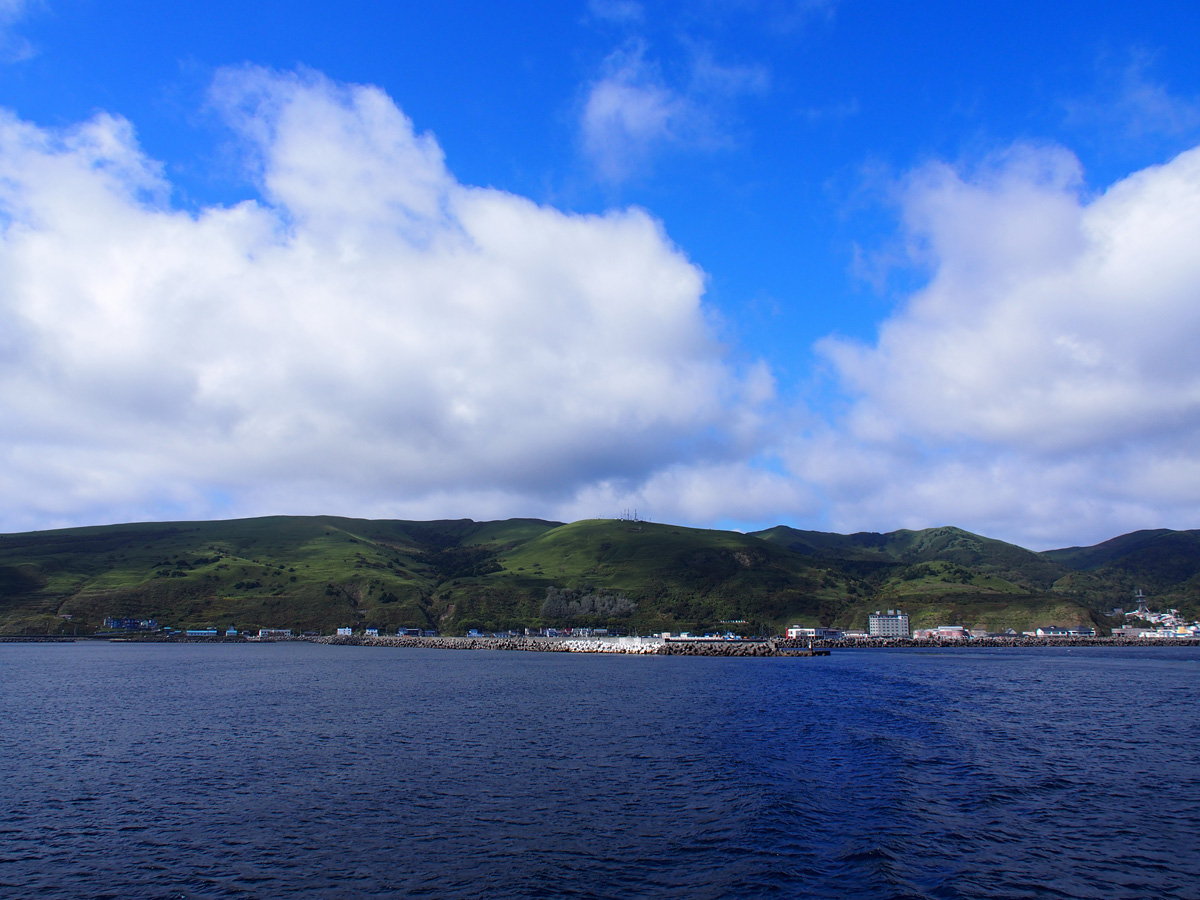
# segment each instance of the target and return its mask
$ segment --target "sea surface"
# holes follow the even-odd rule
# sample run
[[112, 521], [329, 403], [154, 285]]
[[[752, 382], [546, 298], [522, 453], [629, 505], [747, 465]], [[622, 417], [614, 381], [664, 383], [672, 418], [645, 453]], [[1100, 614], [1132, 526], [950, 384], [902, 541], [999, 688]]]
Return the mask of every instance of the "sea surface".
[[631, 898], [1200, 898], [1200, 648], [835, 651], [829, 658], [795, 659], [645, 657], [319, 646], [310, 644], [182, 645], [82, 643], [0, 644], [0, 898]]

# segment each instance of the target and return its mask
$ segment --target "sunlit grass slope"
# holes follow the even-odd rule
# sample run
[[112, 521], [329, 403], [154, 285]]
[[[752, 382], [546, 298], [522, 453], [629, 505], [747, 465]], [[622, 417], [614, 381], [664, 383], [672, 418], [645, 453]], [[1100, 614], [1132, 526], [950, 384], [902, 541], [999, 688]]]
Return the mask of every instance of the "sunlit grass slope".
[[624, 596], [636, 605], [627, 626], [643, 631], [676, 630], [744, 623], [765, 625], [794, 618], [811, 619], [834, 616], [847, 604], [847, 584], [811, 566], [803, 557], [743, 534], [619, 520], [585, 520], [553, 529], [498, 556], [499, 570], [451, 593], [458, 615], [468, 621], [483, 617], [483, 611], [475, 612], [476, 604], [496, 591], [528, 595], [532, 601], [521, 612], [528, 617], [538, 617], [548, 586], [595, 594]]
[[357, 520], [332, 517], [268, 517], [245, 520], [105, 526], [0, 537], [0, 628], [7, 630], [61, 630], [67, 622], [95, 626], [106, 617], [153, 617], [177, 627], [215, 625], [245, 628], [278, 626], [327, 630], [338, 623], [358, 626], [366, 620], [381, 627], [432, 627], [429, 599], [460, 545], [485, 549], [532, 537], [554, 524], [525, 520], [480, 525], [468, 520], [425, 523]]

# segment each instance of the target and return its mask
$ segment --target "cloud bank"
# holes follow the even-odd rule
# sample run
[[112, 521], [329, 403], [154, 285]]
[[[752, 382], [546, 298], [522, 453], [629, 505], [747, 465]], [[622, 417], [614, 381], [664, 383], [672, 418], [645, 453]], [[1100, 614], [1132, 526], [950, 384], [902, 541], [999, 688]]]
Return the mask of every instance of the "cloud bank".
[[589, 484], [637, 482], [680, 459], [721, 459], [752, 438], [772, 387], [759, 371], [740, 376], [725, 361], [701, 302], [704, 278], [648, 214], [635, 209], [594, 216], [569, 215], [507, 193], [457, 183], [432, 136], [419, 134], [392, 101], [377, 88], [337, 85], [315, 73], [285, 74], [245, 67], [220, 73], [211, 96], [245, 147], [260, 197], [234, 206], [184, 212], [172, 207], [162, 167], [140, 151], [130, 122], [104, 114], [66, 131], [48, 131], [5, 114], [0, 120], [0, 403], [4, 530], [120, 519], [328, 511], [367, 515], [503, 515], [554, 512]]
[[914, 257], [930, 268], [930, 281], [881, 325], [877, 341], [868, 345], [830, 337], [819, 348], [853, 401], [845, 418], [791, 447], [793, 474], [824, 485], [839, 527], [862, 527], [881, 520], [915, 525], [950, 521], [1044, 545], [1071, 539], [1101, 539], [1138, 527], [1196, 527], [1200, 498], [1200, 399], [1200, 253], [1200, 148], [1130, 176], [1095, 197], [1086, 196], [1077, 160], [1062, 148], [1017, 147], [968, 175], [939, 163], [913, 173], [903, 191], [904, 222]]
[[829, 337], [817, 345], [837, 404], [829, 409], [784, 408], [765, 364], [736, 368], [718, 341], [703, 300], [704, 276], [648, 213], [635, 209], [580, 216], [454, 179], [433, 136], [422, 134], [378, 88], [336, 84], [318, 74], [239, 68], [219, 73], [210, 99], [235, 134], [256, 196], [237, 205], [179, 210], [162, 166], [142, 153], [130, 122], [103, 113], [70, 129], [48, 130], [0, 112], [0, 530], [152, 519], [310, 512], [415, 518], [535, 515], [569, 520], [635, 508], [656, 520], [701, 525], [791, 524], [844, 531], [954, 524], [1037, 548], [1096, 541], [1139, 527], [1196, 527], [1200, 497], [1200, 147], [1090, 194], [1076, 158], [1061, 147], [1019, 146], [970, 171], [935, 162], [909, 174], [899, 196], [910, 261], [927, 271], [927, 282], [892, 311], [870, 343]]

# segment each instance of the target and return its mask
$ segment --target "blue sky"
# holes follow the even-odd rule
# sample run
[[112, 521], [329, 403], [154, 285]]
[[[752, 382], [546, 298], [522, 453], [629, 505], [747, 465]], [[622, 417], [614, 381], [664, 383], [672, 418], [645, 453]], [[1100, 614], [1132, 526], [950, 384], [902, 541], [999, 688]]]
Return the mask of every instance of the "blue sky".
[[1175, 3], [1015, 4], [595, 0], [504, 8], [486, 4], [166, 4], [0, 1], [0, 415], [0, 530], [134, 520], [313, 512], [413, 518], [612, 515], [632, 507], [656, 520], [745, 529], [780, 523], [842, 532], [951, 524], [1036, 547], [1089, 543], [1141, 527], [1195, 527], [1200, 490], [1200, 366], [1191, 358], [1200, 323], [1200, 160], [1200, 73], [1193, 62], [1200, 7]]

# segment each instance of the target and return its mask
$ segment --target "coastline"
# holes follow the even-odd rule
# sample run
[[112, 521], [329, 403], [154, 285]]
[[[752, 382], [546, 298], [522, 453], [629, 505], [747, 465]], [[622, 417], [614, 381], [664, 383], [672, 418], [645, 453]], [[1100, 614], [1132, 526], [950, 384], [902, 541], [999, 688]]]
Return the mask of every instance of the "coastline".
[[1019, 636], [951, 640], [896, 638], [869, 638], [826, 640], [788, 639], [783, 638], [726, 640], [638, 638], [633, 637], [583, 638], [528, 636], [496, 637], [432, 637], [344, 635], [259, 637], [242, 635], [206, 637], [152, 634], [97, 635], [0, 635], [0, 643], [68, 643], [101, 641], [115, 643], [214, 644], [263, 644], [285, 642], [305, 642], [331, 646], [389, 647], [407, 649], [494, 650], [519, 652], [748, 657], [796, 657], [825, 656], [834, 650], [878, 649], [965, 650], [1039, 648], [1200, 647], [1200, 639], [1144, 639], [1120, 637], [1064, 638]]
[[304, 639], [319, 644], [338, 646], [361, 646], [469, 650], [499, 650], [533, 652], [573, 652], [650, 655], [791, 657], [827, 654], [833, 650], [874, 649], [978, 649], [1056, 647], [1200, 647], [1200, 641], [1120, 638], [1080, 638], [1072, 639], [1025, 637], [1003, 638], [979, 638], [968, 641], [948, 641], [889, 638], [811, 641], [795, 639], [737, 640], [675, 640], [624, 638], [602, 639], [575, 639], [532, 637], [495, 638], [491, 637], [324, 636]]
[[574, 653], [593, 653], [627, 655], [751, 656], [828, 655], [828, 651], [810, 651], [807, 647], [801, 652], [780, 646], [780, 642], [771, 640], [707, 641], [666, 640], [659, 638], [563, 638], [524, 636], [518, 637], [424, 637], [384, 636], [323, 636], [307, 639], [315, 643], [339, 646], [366, 646], [466, 650], [495, 650], [527, 652]]

